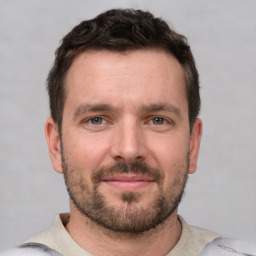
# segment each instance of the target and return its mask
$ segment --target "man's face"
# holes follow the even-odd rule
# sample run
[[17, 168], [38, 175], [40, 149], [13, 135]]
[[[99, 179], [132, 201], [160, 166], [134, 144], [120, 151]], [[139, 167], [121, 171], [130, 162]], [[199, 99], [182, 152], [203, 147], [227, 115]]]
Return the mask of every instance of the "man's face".
[[151, 50], [138, 50], [125, 53], [117, 53], [108, 51], [88, 52], [79, 55], [74, 61], [68, 72], [66, 81], [67, 93], [63, 114], [62, 129], [62, 166], [54, 168], [60, 172], [64, 172], [65, 180], [75, 209], [99, 224], [109, 229], [122, 232], [139, 233], [150, 229], [161, 223], [175, 211], [180, 200], [186, 183], [187, 174], [194, 172], [198, 149], [198, 145], [192, 155], [191, 165], [191, 148], [193, 151], [194, 138], [198, 140], [199, 135], [190, 135], [184, 74], [181, 66], [175, 58], [163, 51]]

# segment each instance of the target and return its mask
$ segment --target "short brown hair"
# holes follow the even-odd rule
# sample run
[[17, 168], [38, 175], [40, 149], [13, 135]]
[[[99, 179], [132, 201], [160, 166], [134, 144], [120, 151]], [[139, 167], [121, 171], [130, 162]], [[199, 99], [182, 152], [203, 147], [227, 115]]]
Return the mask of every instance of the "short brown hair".
[[132, 50], [152, 48], [156, 48], [163, 49], [175, 56], [184, 70], [189, 111], [189, 120], [191, 129], [199, 113], [200, 109], [199, 78], [194, 59], [188, 43], [185, 37], [170, 29], [166, 22], [159, 18], [155, 18], [151, 13], [140, 10], [126, 9], [114, 9], [105, 12], [90, 20], [83, 21], [75, 27], [64, 37], [60, 46], [56, 51], [54, 64], [48, 75], [47, 85], [50, 101], [51, 116], [58, 125], [59, 131], [61, 129], [63, 110], [66, 96], [65, 87], [65, 76], [75, 57], [88, 50], [100, 50], [104, 49], [112, 51], [123, 52], [128, 50]]

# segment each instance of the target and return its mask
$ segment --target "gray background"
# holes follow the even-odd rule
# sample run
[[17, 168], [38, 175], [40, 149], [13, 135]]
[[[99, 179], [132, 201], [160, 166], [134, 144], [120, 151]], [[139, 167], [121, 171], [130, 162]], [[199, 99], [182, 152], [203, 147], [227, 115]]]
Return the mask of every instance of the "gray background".
[[198, 172], [190, 177], [185, 196], [179, 211], [189, 223], [211, 229], [222, 234], [256, 243], [256, 134], [256, 17], [256, 0], [211, 0], [128, 1], [76, 1], [0, 0], [0, 168], [1, 172], [0, 187], [0, 250], [12, 246], [51, 225], [57, 213], [68, 211], [68, 199], [62, 176], [53, 171], [48, 156], [43, 129], [45, 119], [49, 115], [47, 94], [45, 88], [45, 79], [53, 61], [53, 54], [61, 38], [75, 25], [84, 19], [91, 18], [103, 10], [114, 7], [129, 7], [146, 9], [165, 19], [179, 31], [187, 36], [195, 56], [201, 77], [202, 110], [201, 115], [204, 122], [204, 128]]

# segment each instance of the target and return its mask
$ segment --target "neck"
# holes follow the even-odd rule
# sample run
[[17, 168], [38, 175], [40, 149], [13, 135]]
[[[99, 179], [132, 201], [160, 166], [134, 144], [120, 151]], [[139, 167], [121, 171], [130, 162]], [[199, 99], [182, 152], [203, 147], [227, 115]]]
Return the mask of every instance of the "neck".
[[176, 245], [181, 235], [181, 224], [177, 216], [177, 211], [174, 212], [164, 223], [153, 229], [138, 235], [134, 235], [111, 231], [100, 226], [81, 214], [81, 213], [71, 208], [70, 220], [66, 227], [67, 231], [78, 245], [95, 256], [119, 256], [138, 255], [142, 256], [165, 255]]

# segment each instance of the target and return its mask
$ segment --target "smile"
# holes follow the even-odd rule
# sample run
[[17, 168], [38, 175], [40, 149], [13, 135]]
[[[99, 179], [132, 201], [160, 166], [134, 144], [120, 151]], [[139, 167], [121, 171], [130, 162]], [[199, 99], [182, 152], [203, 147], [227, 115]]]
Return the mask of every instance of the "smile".
[[103, 182], [112, 187], [123, 191], [134, 191], [139, 190], [153, 184], [154, 180], [149, 177], [144, 175], [132, 174], [119, 174], [121, 175], [116, 175], [110, 176], [104, 179]]

